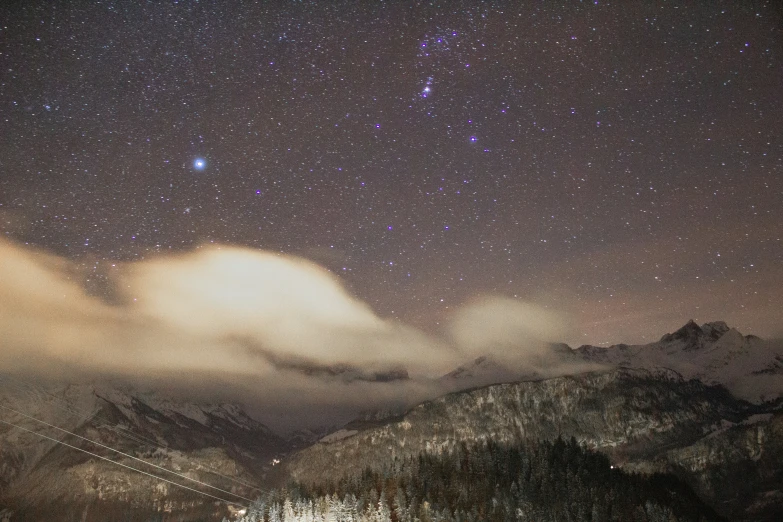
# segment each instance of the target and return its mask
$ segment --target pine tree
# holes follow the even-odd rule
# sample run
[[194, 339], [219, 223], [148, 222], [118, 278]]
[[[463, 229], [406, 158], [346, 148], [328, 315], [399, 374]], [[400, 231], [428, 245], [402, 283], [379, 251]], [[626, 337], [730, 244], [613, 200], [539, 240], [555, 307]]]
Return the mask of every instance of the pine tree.
[[388, 506], [386, 499], [385, 491], [381, 491], [381, 493], [378, 501], [375, 515], [374, 522], [391, 522], [391, 513]]
[[268, 512], [268, 522], [282, 522], [280, 507], [277, 502], [273, 502], [270, 506]]
[[411, 517], [409, 511], [406, 506], [406, 501], [404, 493], [402, 488], [398, 488], [394, 499], [393, 506], [393, 512], [395, 517], [398, 522], [412, 522]]
[[289, 497], [286, 497], [284, 503], [282, 516], [283, 522], [295, 522], [296, 520], [295, 514], [294, 512], [293, 505]]

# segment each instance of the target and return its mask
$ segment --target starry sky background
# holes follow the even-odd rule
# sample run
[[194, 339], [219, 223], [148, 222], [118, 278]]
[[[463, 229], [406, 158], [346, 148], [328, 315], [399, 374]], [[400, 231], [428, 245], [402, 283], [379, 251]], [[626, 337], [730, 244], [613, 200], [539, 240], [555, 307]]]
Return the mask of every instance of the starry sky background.
[[780, 335], [783, 304], [783, 29], [783, 9], [778, 2], [572, 2], [563, 6], [540, 2], [185, 2], [29, 2], [3, 2], [0, 12], [0, 229], [7, 240], [72, 259], [82, 270], [74, 276], [94, 294], [112, 300], [110, 260], [134, 261], [194, 250], [211, 243], [238, 245], [306, 257], [336, 273], [350, 291], [378, 314], [435, 334], [454, 309], [483, 294], [516, 298], [565, 313], [574, 329], [570, 344], [651, 341], [687, 322], [723, 319], [747, 334]]

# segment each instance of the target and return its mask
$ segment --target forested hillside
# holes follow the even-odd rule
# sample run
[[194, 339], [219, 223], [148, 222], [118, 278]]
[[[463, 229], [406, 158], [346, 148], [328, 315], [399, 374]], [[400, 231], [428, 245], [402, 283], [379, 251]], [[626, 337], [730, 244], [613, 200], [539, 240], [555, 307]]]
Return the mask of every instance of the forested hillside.
[[608, 458], [599, 453], [584, 449], [573, 439], [567, 442], [559, 438], [553, 442], [534, 442], [511, 446], [492, 443], [461, 444], [439, 455], [423, 453], [416, 457], [399, 459], [384, 470], [368, 471], [332, 483], [327, 472], [319, 485], [294, 485], [288, 490], [276, 491], [255, 503], [237, 522], [342, 521], [405, 522], [422, 521], [488, 521], [533, 520], [538, 522], [571, 520], [600, 522], [619, 521], [708, 521], [721, 519], [694, 494], [687, 485], [670, 475], [655, 474], [648, 476], [627, 473], [610, 465]]
[[774, 404], [755, 405], [732, 397], [724, 387], [705, 385], [664, 369], [650, 370], [619, 369], [613, 371], [497, 385], [451, 394], [418, 405], [401, 418], [365, 431], [346, 431], [340, 439], [327, 439], [295, 454], [285, 463], [294, 480], [309, 484], [321, 484], [325, 473], [334, 480], [357, 475], [368, 467], [380, 473], [394, 462], [423, 454], [449, 454], [462, 443], [473, 444], [490, 441], [512, 447], [538, 441], [574, 437], [582, 446], [604, 453], [613, 464], [629, 472], [670, 473], [683, 480], [720, 515], [732, 520], [781, 520], [781, 446], [779, 412]]

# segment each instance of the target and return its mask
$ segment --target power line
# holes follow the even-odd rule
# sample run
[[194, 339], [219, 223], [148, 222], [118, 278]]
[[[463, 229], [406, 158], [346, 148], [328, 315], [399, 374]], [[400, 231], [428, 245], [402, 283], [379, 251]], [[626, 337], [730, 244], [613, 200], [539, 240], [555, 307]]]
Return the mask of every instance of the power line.
[[129, 458], [143, 463], [166, 472], [215, 490], [232, 495], [252, 503], [252, 500], [232, 492], [219, 488], [198, 480], [176, 472], [121, 451], [59, 427], [0, 404], [0, 408], [6, 409], [24, 417], [40, 423], [65, 433], [86, 441], [114, 452]]
[[247, 506], [230, 501], [217, 496], [206, 493], [190, 487], [164, 478], [112, 460], [89, 451], [72, 445], [59, 440], [12, 423], [0, 419], [0, 423], [11, 426], [63, 445], [117, 465], [156, 479], [194, 492], [220, 501], [232, 505], [245, 509], [247, 509]]
[[[138, 443], [146, 443], [161, 448], [156, 442], [152, 440], [124, 429], [118, 425], [112, 425], [96, 422], [95, 418], [100, 411], [100, 409], [86, 414], [84, 410], [80, 410], [71, 406], [65, 399], [57, 396], [39, 387], [17, 377], [13, 377], [9, 375], [5, 375], [0, 378], [18, 389], [30, 394], [39, 395], [43, 395], [60, 402], [66, 406], [64, 407], [52, 404], [59, 409], [68, 413], [82, 421], [93, 421], [94, 427], [110, 429], [121, 436], [129, 438]], [[116, 432], [117, 428], [126, 432], [124, 433]], [[18, 382], [16, 384], [7, 380], [10, 379]], [[101, 399], [106, 400], [96, 394], [94, 395]]]
[[[67, 412], [83, 421], [93, 421], [94, 425], [99, 428], [104, 428], [112, 431], [118, 435], [134, 441], [139, 444], [147, 444], [162, 450], [173, 451], [177, 451], [168, 446], [159, 444], [158, 442], [138, 434], [136, 434], [118, 425], [111, 425], [104, 422], [97, 422], [95, 418], [99, 412], [93, 412], [85, 415], [85, 410], [80, 410], [71, 406], [64, 398], [61, 398], [37, 386], [17, 377], [6, 375], [0, 377], [0, 378], [18, 389], [28, 392], [36, 392], [47, 396], [64, 404], [65, 408], [54, 405], [62, 410]], [[208, 472], [225, 479], [255, 490], [264, 494], [265, 490], [253, 485], [229, 476], [223, 475], [210, 466], [204, 464], [194, 465], [194, 467], [202, 466]], [[21, 386], [8, 381], [9, 378], [18, 382], [30, 389], [26, 389]], [[107, 402], [111, 402], [96, 393], [95, 396]], [[187, 456], [181, 455], [185, 460], [189, 460]]]

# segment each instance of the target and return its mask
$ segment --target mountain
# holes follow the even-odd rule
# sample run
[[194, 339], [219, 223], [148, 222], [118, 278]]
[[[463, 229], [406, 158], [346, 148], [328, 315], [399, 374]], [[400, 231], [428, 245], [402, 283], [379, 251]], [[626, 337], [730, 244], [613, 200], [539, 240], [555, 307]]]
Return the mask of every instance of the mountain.
[[525, 375], [513, 370], [490, 356], [481, 356], [468, 363], [461, 366], [443, 376], [440, 380], [448, 386], [460, 388], [467, 388], [476, 385], [483, 385], [502, 382], [506, 382], [523, 379]]
[[[285, 442], [234, 404], [214, 404], [173, 400], [123, 387], [100, 385], [38, 385], [4, 375], [0, 381], [0, 470], [0, 512], [14, 513], [10, 520], [41, 520], [64, 510], [78, 520], [106, 520], [118, 513], [134, 513], [138, 520], [146, 520], [153, 514], [170, 511], [200, 516], [218, 516], [226, 509], [224, 504], [194, 492], [123, 467], [129, 466], [222, 499], [244, 504], [258, 494], [257, 484], [272, 472], [272, 461], [285, 447]], [[93, 455], [78, 451], [72, 447], [91, 451]], [[56, 439], [73, 447], [61, 446]]]
[[530, 353], [526, 353], [516, 361], [513, 353], [509, 353], [507, 358], [503, 359], [490, 355], [481, 356], [440, 377], [437, 382], [445, 391], [457, 391], [492, 384], [525, 380], [534, 380], [563, 375], [589, 372], [607, 368], [606, 364], [588, 360], [563, 343], [549, 343]]
[[606, 347], [586, 345], [573, 349], [563, 343], [551, 344], [536, 352], [535, 357], [525, 356], [524, 360], [515, 365], [492, 356], [481, 356], [443, 376], [438, 380], [445, 390], [454, 391], [492, 384], [545, 378], [615, 368], [636, 368], [645, 369], [670, 368], [688, 379], [694, 378], [709, 384], [722, 384], [738, 397], [756, 403], [780, 399], [783, 395], [783, 341], [762, 339], [753, 335], [745, 335], [721, 321], [709, 322], [700, 326], [691, 320], [674, 332], [663, 335], [659, 341], [641, 345], [618, 344]]
[[757, 403], [777, 399], [783, 395], [783, 342], [766, 340], [752, 335], [745, 335], [721, 321], [704, 323], [701, 327], [692, 320], [676, 331], [662, 336], [658, 342], [642, 345], [628, 345], [622, 344], [606, 347], [584, 345], [574, 351], [585, 362], [607, 365], [612, 367], [651, 368], [665, 367], [674, 370], [687, 378], [694, 378], [709, 384], [720, 384], [728, 388], [735, 396]]
[[450, 394], [414, 407], [401, 418], [387, 424], [325, 440], [294, 455], [285, 465], [292, 478], [306, 484], [320, 484], [359, 474], [367, 467], [381, 472], [397, 461], [424, 453], [443, 454], [464, 443], [487, 441], [504, 444], [573, 437], [582, 445], [608, 455], [614, 465], [633, 471], [677, 473], [719, 513], [733, 520], [772, 520], [783, 512], [779, 499], [783, 486], [783, 437], [779, 436], [783, 413], [769, 405], [756, 405], [734, 397], [722, 387], [706, 385], [666, 369], [624, 369], [541, 380], [501, 384]]
[[[240, 405], [184, 399], [113, 383], [81, 384], [31, 383], [20, 378], [0, 374], [0, 520], [159, 520], [169, 515], [179, 520], [220, 520], [232, 507], [219, 499], [243, 505], [267, 492], [257, 488], [290, 478], [316, 489], [342, 479], [348, 484], [370, 467], [378, 478], [408, 459], [417, 460], [423, 452], [434, 457], [432, 465], [459, 471], [449, 459], [465, 451], [491, 451], [490, 444], [516, 451], [548, 452], [546, 444], [572, 437], [585, 452], [599, 452], [624, 474], [618, 488], [638, 472], [658, 484], [674, 476], [718, 514], [731, 520], [783, 520], [783, 351], [781, 343], [744, 335], [720, 321], [701, 325], [692, 322], [648, 345], [584, 346], [574, 349], [559, 343], [526, 352], [524, 364], [510, 364], [511, 358], [481, 357], [441, 377], [434, 388], [452, 392], [409, 409], [388, 408], [368, 411], [336, 430], [300, 430], [284, 440], [245, 412]], [[325, 368], [304, 365], [298, 371], [315, 373], [340, 385], [358, 380], [385, 381], [410, 379], [402, 368], [385, 374], [363, 373], [350, 366]], [[562, 472], [572, 480], [566, 458]], [[122, 466], [131, 466], [155, 476], [147, 476]], [[198, 490], [189, 491], [160, 478]]]
[[583, 448], [573, 439], [566, 441], [559, 439], [552, 441], [529, 441], [523, 444], [498, 444], [491, 441], [471, 444], [464, 443], [435, 455], [424, 453], [415, 458], [395, 459], [394, 465], [382, 471], [366, 470], [360, 474], [328, 486], [310, 486], [300, 483], [286, 490], [273, 492], [254, 503], [235, 522], [262, 522], [279, 521], [282, 512], [284, 520], [309, 521], [337, 520], [363, 522], [464, 521], [506, 522], [512, 520], [532, 520], [538, 522], [582, 521], [601, 522], [716, 522], [725, 520], [699, 498], [687, 484], [670, 474], [651, 474], [628, 473], [611, 465], [606, 455]]

